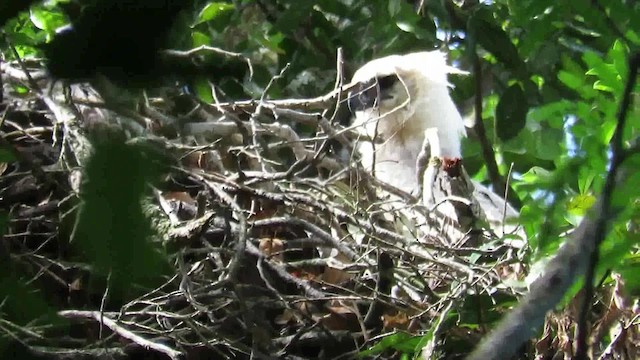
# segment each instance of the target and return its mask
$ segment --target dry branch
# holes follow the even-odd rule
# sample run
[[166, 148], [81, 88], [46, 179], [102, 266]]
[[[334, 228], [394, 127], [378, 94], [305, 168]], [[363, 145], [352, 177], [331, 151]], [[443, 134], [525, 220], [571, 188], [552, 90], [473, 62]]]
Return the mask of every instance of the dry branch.
[[[416, 332], [437, 323], [438, 333], [445, 334], [451, 325], [443, 324], [444, 311], [462, 302], [466, 292], [473, 290], [492, 297], [497, 289], [510, 297], [519, 291], [502, 284], [496, 265], [508, 260], [502, 244], [480, 250], [469, 245], [488, 234], [424, 206], [412, 195], [378, 182], [360, 168], [356, 159], [345, 159], [327, 148], [327, 141], [335, 141], [351, 153], [351, 140], [358, 137], [357, 131], [336, 125], [333, 117], [352, 85], [343, 85], [340, 73], [335, 88], [325, 95], [310, 99], [269, 100], [264, 96], [257, 100], [207, 104], [192, 98], [193, 109], [182, 115], [173, 112], [171, 99], [146, 99], [139, 110], [102, 100], [88, 85], [48, 86], [46, 77], [36, 77], [39, 85], [27, 101], [39, 102], [50, 123], [42, 132], [40, 127], [3, 128], [3, 137], [11, 146], [26, 145], [28, 136], [56, 146], [58, 155], [49, 162], [59, 165], [56, 182], [49, 182], [48, 188], [79, 182], [74, 174], [83, 174], [83, 165], [94, 150], [88, 138], [127, 133], [129, 146], [154, 150], [176, 161], [164, 169], [172, 191], [154, 187], [154, 196], [144, 200], [159, 236], [153, 246], [164, 246], [175, 272], [165, 283], [122, 305], [118, 315], [100, 312], [100, 303], [81, 303], [87, 310], [68, 310], [58, 313], [64, 317], [96, 319], [119, 336], [174, 359], [204, 348], [209, 356], [232, 358], [253, 354], [265, 357], [302, 356], [304, 346], [320, 347], [324, 355], [354, 354], [382, 332], [399, 327]], [[10, 240], [21, 261], [36, 257], [49, 259], [47, 269], [37, 269], [38, 276], [55, 277], [63, 292], [80, 292], [87, 298], [96, 295], [80, 279], [101, 277], [90, 266], [68, 265], [44, 247], [49, 238], [67, 244], [56, 231], [63, 219], [55, 218], [46, 226], [54, 234], [41, 237], [27, 250]], [[52, 199], [47, 192], [40, 194], [40, 202], [55, 204], [53, 213], [73, 214], [78, 202], [77, 186], [61, 187]], [[12, 214], [33, 227], [44, 220], [26, 217], [46, 210], [35, 205]], [[16, 83], [25, 81], [24, 73], [39, 69], [2, 64]], [[45, 180], [18, 173], [2, 178], [29, 182], [32, 191]], [[407, 321], [399, 325], [383, 319], [397, 313]], [[42, 339], [31, 337], [25, 342], [35, 349], [43, 346]], [[106, 337], [103, 344], [118, 346], [117, 337]], [[79, 307], [70, 301], [65, 308]], [[172, 56], [192, 56], [189, 52]]]

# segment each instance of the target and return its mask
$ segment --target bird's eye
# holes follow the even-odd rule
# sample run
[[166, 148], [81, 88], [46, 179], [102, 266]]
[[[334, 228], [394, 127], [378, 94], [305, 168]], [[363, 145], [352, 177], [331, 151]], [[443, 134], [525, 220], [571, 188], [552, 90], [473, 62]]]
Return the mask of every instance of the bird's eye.
[[381, 91], [387, 90], [391, 88], [398, 80], [398, 79], [397, 75], [393, 74], [382, 77], [377, 78], [378, 85]]
[[396, 74], [385, 76], [375, 77], [361, 83], [355, 88], [355, 90], [349, 93], [349, 98], [348, 105], [352, 112], [359, 111], [378, 106], [380, 101], [393, 98], [393, 94], [391, 90], [392, 86], [399, 80]]

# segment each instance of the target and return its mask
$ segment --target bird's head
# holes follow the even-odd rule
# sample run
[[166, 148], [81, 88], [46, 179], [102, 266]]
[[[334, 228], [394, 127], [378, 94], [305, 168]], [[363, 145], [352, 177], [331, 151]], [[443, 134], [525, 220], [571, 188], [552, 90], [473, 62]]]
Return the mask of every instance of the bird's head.
[[464, 131], [464, 124], [448, 93], [450, 85], [447, 79], [449, 73], [465, 74], [465, 72], [448, 65], [445, 53], [438, 50], [388, 56], [370, 61], [357, 70], [351, 81], [359, 84], [349, 95], [349, 108], [355, 116], [353, 126], [363, 126], [370, 137], [374, 132], [383, 138], [396, 137], [401, 141], [406, 136], [422, 137], [423, 131], [431, 127], [437, 127], [440, 131], [451, 130], [451, 138], [457, 140]]
[[417, 52], [404, 55], [393, 55], [372, 60], [357, 70], [351, 81], [360, 83], [351, 93], [349, 97], [349, 106], [352, 112], [361, 111], [375, 107], [383, 114], [403, 105], [403, 103], [410, 107], [412, 100], [429, 95], [423, 93], [436, 90], [447, 91], [448, 86], [447, 75], [451, 73], [465, 74], [465, 72], [447, 65], [445, 52], [437, 51], [431, 51]]

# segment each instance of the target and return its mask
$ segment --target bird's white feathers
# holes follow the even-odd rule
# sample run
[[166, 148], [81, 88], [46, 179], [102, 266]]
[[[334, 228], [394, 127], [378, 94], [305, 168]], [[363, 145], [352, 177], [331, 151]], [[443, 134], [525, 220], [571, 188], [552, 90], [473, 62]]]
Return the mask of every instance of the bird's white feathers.
[[[438, 133], [439, 149], [431, 149], [431, 153], [448, 158], [461, 158], [461, 140], [466, 134], [463, 120], [449, 93], [450, 85], [447, 78], [449, 74], [467, 74], [462, 71], [448, 65], [446, 55], [439, 51], [430, 51], [383, 57], [369, 62], [356, 71], [351, 81], [366, 83], [374, 79], [381, 79], [394, 74], [400, 79], [382, 94], [380, 89], [374, 106], [356, 112], [352, 125], [374, 141], [359, 141], [357, 147], [364, 167], [374, 171], [375, 178], [408, 192], [414, 192], [418, 187], [416, 161], [423, 144], [425, 130], [436, 128]], [[496, 233], [503, 233], [503, 219], [518, 216], [517, 211], [507, 204], [503, 199], [481, 184], [473, 182], [475, 189], [474, 195]], [[514, 227], [509, 226], [508, 232], [513, 231]]]
[[355, 112], [354, 126], [361, 126], [360, 131], [364, 132], [374, 142], [360, 142], [359, 147], [363, 165], [370, 170], [374, 168], [376, 177], [408, 192], [415, 190], [418, 184], [415, 174], [415, 164], [423, 142], [424, 131], [429, 128], [437, 128], [439, 133], [441, 157], [460, 157], [461, 137], [465, 136], [465, 129], [463, 121], [449, 94], [447, 75], [451, 73], [464, 74], [465, 72], [447, 65], [445, 54], [439, 51], [431, 51], [389, 56], [371, 61], [360, 68], [354, 75], [352, 81], [361, 82], [390, 75], [396, 75], [400, 81], [396, 82], [390, 92], [391, 97], [379, 100], [376, 107]]

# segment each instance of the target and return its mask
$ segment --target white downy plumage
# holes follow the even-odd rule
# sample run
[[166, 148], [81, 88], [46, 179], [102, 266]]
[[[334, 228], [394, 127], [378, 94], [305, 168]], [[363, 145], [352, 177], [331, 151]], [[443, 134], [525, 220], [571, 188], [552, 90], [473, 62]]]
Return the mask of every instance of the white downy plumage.
[[[357, 145], [363, 166], [369, 170], [373, 168], [375, 177], [384, 182], [408, 192], [415, 192], [418, 188], [416, 160], [422, 148], [425, 130], [436, 128], [440, 147], [436, 150], [442, 158], [461, 158], [461, 140], [466, 134], [463, 120], [449, 93], [448, 74], [465, 74], [465, 72], [448, 65], [445, 54], [440, 51], [411, 53], [406, 55], [393, 55], [373, 60], [361, 67], [354, 75], [352, 81], [362, 83], [360, 91], [354, 92], [350, 101], [350, 106], [355, 115], [353, 126], [357, 127], [373, 141], [359, 141]], [[513, 219], [519, 214], [499, 196], [480, 183], [472, 182], [475, 188], [474, 195], [496, 234], [500, 236], [514, 231], [514, 226], [502, 224], [504, 219]]]

